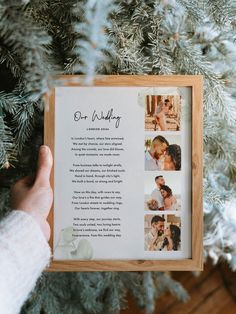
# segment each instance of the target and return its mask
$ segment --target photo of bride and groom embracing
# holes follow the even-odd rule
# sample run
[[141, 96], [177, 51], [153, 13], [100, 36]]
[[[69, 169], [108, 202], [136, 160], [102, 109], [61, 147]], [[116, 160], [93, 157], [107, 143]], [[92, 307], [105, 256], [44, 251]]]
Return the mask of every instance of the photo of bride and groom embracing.
[[[145, 129], [144, 152], [144, 162], [145, 168], [144, 178], [145, 182], [144, 187], [144, 209], [146, 213], [144, 220], [144, 247], [145, 251], [177, 251], [181, 250], [180, 246], [181, 238], [181, 203], [182, 199], [181, 195], [182, 169], [182, 154], [186, 152], [182, 150], [182, 128], [180, 131], [181, 99], [179, 95], [168, 95], [168, 96], [153, 95], [146, 97]], [[153, 131], [152, 119], [156, 116], [156, 126]], [[156, 215], [148, 214], [151, 211], [156, 211]], [[166, 213], [162, 214], [164, 210]], [[174, 214], [170, 213], [174, 211]]]
[[153, 216], [149, 215], [146, 215], [145, 220], [146, 229], [145, 236], [145, 251], [176, 251], [180, 250], [181, 237], [181, 230], [180, 217], [172, 215], [163, 215], [161, 216], [157, 215]]
[[181, 104], [182, 100], [180, 95], [161, 95], [147, 94], [144, 101], [145, 103], [145, 131], [179, 131], [181, 126], [180, 127], [181, 108]]
[[181, 149], [180, 145], [175, 143], [180, 141], [180, 137], [174, 136], [176, 137], [170, 136], [169, 137], [172, 141], [175, 140], [174, 144], [170, 144], [169, 140], [167, 140], [167, 136], [165, 137], [161, 135], [157, 135], [152, 139], [146, 137], [145, 144], [145, 170], [148, 171], [160, 170], [171, 171], [177, 171], [181, 170]]
[[[145, 179], [145, 210], [158, 210], [165, 211], [169, 210], [173, 211], [180, 210], [181, 205], [180, 198], [180, 186], [178, 182], [178, 178], [176, 175], [167, 173], [163, 176], [162, 174], [157, 175], [154, 179], [150, 173], [147, 173]], [[167, 182], [172, 182], [173, 188], [170, 188], [166, 183], [165, 177], [167, 178]], [[155, 184], [155, 188], [153, 190], [153, 180]], [[175, 193], [172, 193], [174, 189]]]

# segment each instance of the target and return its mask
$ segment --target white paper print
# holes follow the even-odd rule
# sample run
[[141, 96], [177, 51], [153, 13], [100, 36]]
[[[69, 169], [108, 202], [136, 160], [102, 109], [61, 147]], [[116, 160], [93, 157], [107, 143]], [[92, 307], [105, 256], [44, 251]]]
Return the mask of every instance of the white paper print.
[[[189, 119], [182, 123], [179, 131], [159, 131], [165, 121], [166, 125], [176, 123], [178, 116], [173, 110], [169, 112], [168, 120], [162, 115], [157, 116], [156, 129], [145, 130], [145, 120], [146, 100], [149, 93], [147, 87], [67, 87], [60, 86], [55, 89], [55, 143], [54, 166], [54, 260], [76, 260], [85, 259], [89, 260], [138, 259], [183, 259], [191, 256], [191, 126]], [[164, 152], [159, 158], [159, 168], [149, 171], [145, 171], [145, 152], [150, 151], [150, 144], [157, 135], [165, 137], [169, 144], [181, 146], [181, 169], [177, 171], [167, 170], [177, 165], [176, 161], [172, 162]], [[162, 192], [165, 204], [156, 206], [156, 210], [152, 210], [145, 205], [152, 195], [158, 199], [152, 192], [156, 189], [155, 177], [161, 174], [165, 177], [167, 187]], [[165, 215], [163, 239], [158, 248], [153, 239], [151, 224], [152, 217], [158, 215]], [[181, 230], [180, 240], [177, 244], [167, 240], [170, 224], [176, 224]], [[178, 95], [179, 88], [150, 88], [151, 94], [162, 95], [165, 102], [165, 95]], [[182, 88], [182, 92], [186, 96], [181, 98], [181, 106], [191, 107], [191, 90], [187, 88]], [[149, 248], [145, 248], [145, 240], [154, 242]], [[145, 140], [149, 140], [148, 144], [145, 148]], [[176, 198], [176, 208], [173, 206]]]

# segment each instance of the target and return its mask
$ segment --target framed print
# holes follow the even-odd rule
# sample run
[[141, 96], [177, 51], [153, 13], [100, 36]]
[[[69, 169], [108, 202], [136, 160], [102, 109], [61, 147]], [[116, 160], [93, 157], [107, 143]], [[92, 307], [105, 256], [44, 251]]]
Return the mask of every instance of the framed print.
[[203, 101], [203, 77], [184, 75], [169, 76], [135, 75], [110, 75], [96, 77], [93, 86], [83, 86], [83, 76], [66, 75], [54, 79], [54, 86], [45, 96], [46, 103], [44, 118], [44, 143], [50, 147], [54, 158], [54, 163], [50, 179], [54, 192], [54, 200], [48, 220], [52, 231], [50, 241], [53, 255], [53, 259], [48, 271], [126, 271], [203, 270], [203, 220], [202, 197], [202, 167], [203, 133], [202, 119]]

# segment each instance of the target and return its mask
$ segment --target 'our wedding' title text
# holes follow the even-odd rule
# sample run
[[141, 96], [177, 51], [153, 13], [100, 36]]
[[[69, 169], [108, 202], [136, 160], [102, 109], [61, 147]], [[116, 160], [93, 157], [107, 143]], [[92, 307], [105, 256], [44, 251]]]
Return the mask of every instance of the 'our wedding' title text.
[[121, 116], [115, 115], [113, 111], [113, 108], [111, 108], [111, 109], [104, 113], [105, 112], [101, 111], [98, 113], [95, 109], [93, 112], [90, 118], [89, 116], [85, 114], [84, 114], [80, 111], [76, 111], [74, 114], [74, 121], [79, 122], [77, 121], [83, 120], [87, 120], [87, 119], [91, 118], [91, 122], [93, 122], [103, 120], [108, 121], [109, 123], [114, 120], [115, 122], [115, 127], [118, 128], [120, 124]]

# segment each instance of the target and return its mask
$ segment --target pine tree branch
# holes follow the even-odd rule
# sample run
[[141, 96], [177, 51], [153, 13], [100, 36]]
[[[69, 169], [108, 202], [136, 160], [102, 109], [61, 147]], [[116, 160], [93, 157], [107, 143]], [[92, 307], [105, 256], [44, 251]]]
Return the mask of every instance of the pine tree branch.
[[5, 124], [2, 114], [2, 111], [0, 107], [0, 156], [0, 169], [3, 168], [9, 168], [10, 166], [14, 166], [14, 162], [16, 161], [16, 157], [17, 151], [15, 148], [13, 135], [10, 128]]
[[25, 7], [19, 0], [15, 1], [2, 1], [0, 13], [0, 36], [7, 45], [11, 45], [12, 50], [16, 52], [24, 71], [22, 77], [24, 84], [25, 93], [27, 93], [31, 99], [36, 100], [47, 90], [48, 69], [48, 65], [46, 64], [45, 57], [47, 51], [46, 46], [50, 43], [50, 39], [47, 33], [37, 27], [29, 17], [25, 13]]
[[80, 38], [76, 42], [74, 49], [74, 53], [76, 57], [71, 63], [67, 70], [71, 71], [74, 73], [81, 73], [85, 74], [84, 83], [88, 85], [92, 83], [96, 71], [99, 64], [107, 62], [104, 52], [109, 52], [111, 42], [109, 42], [106, 32], [106, 29], [110, 26], [109, 17], [111, 13], [115, 8], [112, 0], [99, 1], [97, 0], [89, 0], [84, 4], [79, 4], [75, 7], [74, 12], [77, 15], [81, 15], [81, 11], [82, 13], [83, 21], [80, 23], [75, 23], [74, 28], [76, 32]]
[[0, 40], [0, 64], [3, 63], [7, 64], [6, 65], [10, 70], [14, 77], [20, 77], [21, 74], [22, 76], [22, 70], [18, 61], [19, 61], [17, 55], [9, 49], [10, 48], [6, 46], [2, 40]]
[[70, 60], [74, 58], [73, 49], [76, 40], [78, 36], [74, 31], [73, 25], [76, 21], [79, 22], [78, 18], [73, 12], [74, 7], [77, 2], [76, 0], [62, 1], [59, 0], [55, 1], [43, 0], [39, 3], [35, 0], [30, 2], [27, 8], [27, 12], [42, 28], [47, 30], [47, 33], [51, 36], [52, 40], [48, 47], [52, 53], [48, 57], [50, 62], [58, 72], [60, 71], [64, 71], [70, 63]]

